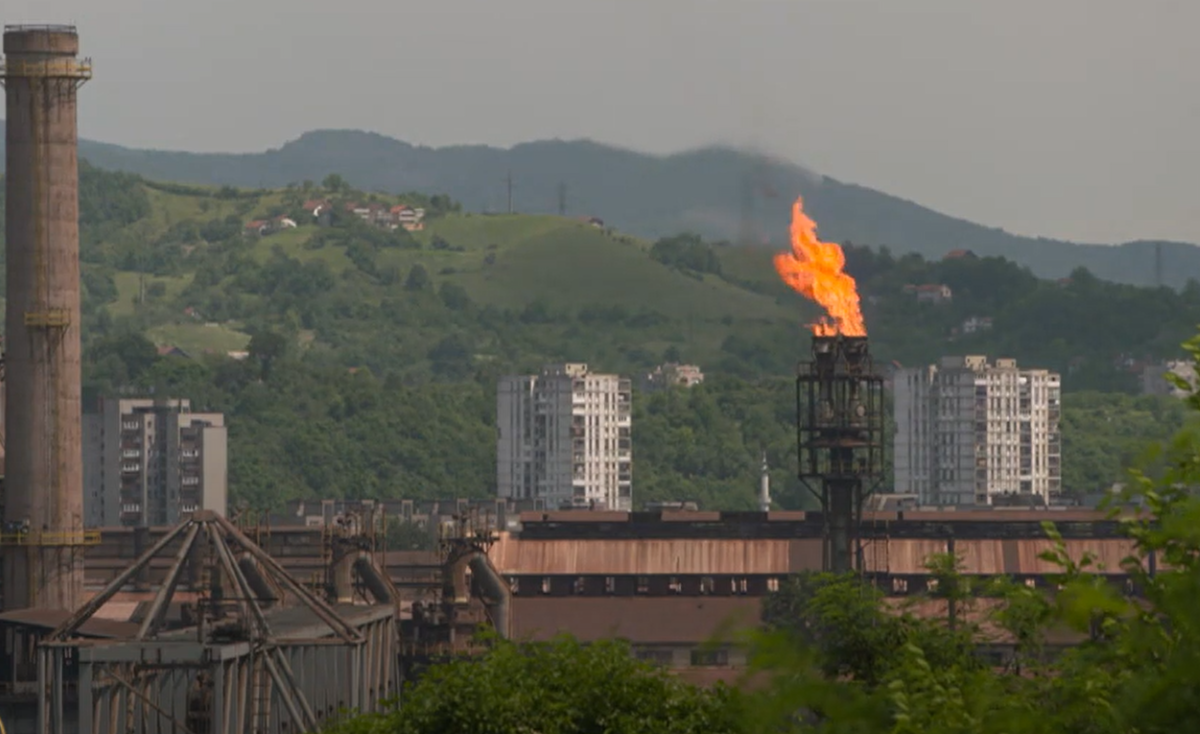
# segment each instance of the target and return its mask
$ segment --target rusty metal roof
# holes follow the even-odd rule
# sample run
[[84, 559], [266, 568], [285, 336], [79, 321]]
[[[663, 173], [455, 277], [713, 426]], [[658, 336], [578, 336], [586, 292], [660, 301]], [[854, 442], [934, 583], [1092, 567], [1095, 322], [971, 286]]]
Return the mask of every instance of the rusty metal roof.
[[[38, 609], [22, 609], [8, 611], [0, 614], [0, 624], [8, 624], [52, 631], [68, 619], [72, 613], [66, 610]], [[139, 626], [132, 623], [92, 617], [79, 628], [79, 635], [86, 637], [118, 639], [135, 636]]]
[[[734, 538], [712, 539], [531, 539], [504, 533], [488, 553], [494, 565], [503, 575], [740, 575], [782, 575], [820, 569], [822, 565], [822, 541], [818, 539], [752, 539]], [[963, 573], [989, 575], [1040, 575], [1061, 570], [1038, 556], [1054, 546], [1050, 540], [1009, 539], [955, 540], [953, 548], [963, 562]], [[950, 547], [945, 539], [883, 539], [863, 540], [863, 558], [866, 572], [912, 575], [926, 574], [925, 564], [931, 555], [946, 553]], [[1131, 540], [1117, 539], [1064, 540], [1068, 554], [1077, 560], [1086, 552], [1094, 555], [1102, 573], [1122, 574], [1121, 561], [1135, 551]]]
[[761, 598], [742, 597], [519, 597], [512, 600], [514, 633], [519, 639], [547, 640], [560, 633], [568, 633], [583, 642], [615, 638], [625, 639], [635, 644], [696, 644], [758, 627], [761, 614]]
[[782, 540], [732, 539], [708, 540], [682, 539], [548, 540], [528, 540], [503, 533], [488, 554], [500, 574], [607, 574], [618, 575], [641, 574], [781, 574], [820, 569], [822, 541], [811, 539]]

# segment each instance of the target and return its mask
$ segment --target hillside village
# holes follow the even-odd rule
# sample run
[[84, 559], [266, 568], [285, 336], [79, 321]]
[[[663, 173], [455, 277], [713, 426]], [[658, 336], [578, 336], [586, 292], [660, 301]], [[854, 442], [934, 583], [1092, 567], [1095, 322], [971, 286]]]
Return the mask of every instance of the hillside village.
[[[361, 204], [352, 200], [341, 204], [343, 210], [367, 223], [388, 231], [402, 229], [408, 232], [416, 232], [424, 229], [425, 208], [399, 204], [390, 206], [376, 202]], [[246, 223], [244, 229], [247, 234], [257, 236], [267, 236], [279, 231], [296, 228], [301, 224], [287, 215], [281, 214], [268, 219], [256, 219]], [[310, 199], [303, 202], [301, 210], [311, 216], [311, 220], [319, 226], [330, 226], [334, 204], [327, 199]]]

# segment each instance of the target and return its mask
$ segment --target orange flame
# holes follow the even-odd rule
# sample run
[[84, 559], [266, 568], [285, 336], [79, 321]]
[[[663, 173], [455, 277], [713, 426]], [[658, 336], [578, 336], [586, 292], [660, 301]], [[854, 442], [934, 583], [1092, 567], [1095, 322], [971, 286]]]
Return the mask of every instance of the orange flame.
[[822, 242], [817, 238], [815, 222], [804, 213], [802, 198], [797, 198], [793, 206], [791, 230], [792, 251], [776, 255], [774, 262], [777, 271], [786, 284], [798, 292], [821, 305], [827, 312], [828, 318], [812, 325], [814, 334], [821, 336], [833, 336], [839, 333], [848, 336], [865, 336], [866, 332], [855, 281], [852, 277], [844, 272], [845, 258], [841, 247], [835, 243]]

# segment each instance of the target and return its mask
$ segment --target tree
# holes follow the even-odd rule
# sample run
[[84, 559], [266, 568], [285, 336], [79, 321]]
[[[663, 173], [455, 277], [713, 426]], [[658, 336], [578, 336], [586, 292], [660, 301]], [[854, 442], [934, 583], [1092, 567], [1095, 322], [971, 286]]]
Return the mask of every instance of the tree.
[[322, 182], [322, 188], [333, 193], [341, 193], [349, 188], [347, 183], [340, 174], [329, 174]]
[[419, 681], [402, 695], [403, 706], [389, 713], [354, 718], [334, 728], [332, 734], [358, 734], [394, 732], [409, 734], [525, 734], [537, 731], [559, 734], [590, 734], [594, 732], [661, 734], [724, 734], [739, 731], [738, 697], [726, 687], [707, 692], [687, 684], [665, 671], [634, 659], [626, 643], [602, 640], [586, 645], [565, 637], [550, 642], [522, 644], [487, 637], [491, 649], [478, 660], [459, 660], [430, 668]]
[[422, 291], [429, 287], [431, 280], [426, 269], [419, 263], [412, 266], [406, 278], [404, 286], [406, 290], [413, 291]]
[[269, 375], [272, 365], [286, 354], [288, 343], [287, 338], [277, 332], [270, 330], [264, 330], [258, 332], [252, 337], [248, 346], [248, 350], [251, 357], [259, 362], [262, 376], [265, 380]]

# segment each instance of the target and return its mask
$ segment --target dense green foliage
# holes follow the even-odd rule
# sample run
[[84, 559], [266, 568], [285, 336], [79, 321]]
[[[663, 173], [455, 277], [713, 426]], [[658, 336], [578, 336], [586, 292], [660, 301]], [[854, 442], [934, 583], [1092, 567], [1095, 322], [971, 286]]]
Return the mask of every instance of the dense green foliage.
[[[1080, 265], [1109, 280], [1144, 285], [1154, 283], [1154, 242], [1136, 242], [1118, 246], [1086, 245], [1015, 235], [1000, 229], [977, 225], [865, 187], [842, 183], [789, 164], [725, 148], [707, 148], [665, 157], [646, 155], [585, 141], [542, 141], [500, 150], [481, 146], [432, 149], [408, 144], [379, 135], [353, 131], [315, 131], [270, 152], [238, 155], [182, 153], [136, 150], [82, 141], [81, 154], [101, 167], [134, 172], [157, 180], [184, 181], [220, 186], [281, 186], [304, 179], [319, 181], [330, 172], [366, 191], [444, 191], [473, 211], [502, 211], [507, 205], [503, 178], [510, 171], [515, 178], [514, 203], [517, 211], [543, 213], [557, 212], [559, 183], [568, 184], [568, 214], [602, 217], [608, 224], [650, 239], [695, 229], [710, 238], [729, 239], [742, 236], [744, 186], [766, 184], [778, 196], [758, 201], [749, 216], [760, 233], [778, 245], [785, 238], [790, 199], [801, 193], [827, 238], [891, 246], [896, 252], [938, 257], [952, 249], [968, 248], [982, 255], [1004, 256], [1031, 267], [1039, 276], [1058, 279]], [[1200, 250], [1186, 243], [1162, 243], [1167, 284], [1178, 287], [1200, 275]]]
[[[494, 491], [494, 389], [497, 376], [566, 358], [635, 376], [664, 361], [697, 362], [709, 377], [704, 387], [635, 398], [636, 497], [640, 501], [694, 499], [709, 507], [751, 509], [761, 453], [768, 453], [776, 502], [797, 508], [812, 500], [795, 479], [793, 365], [808, 346], [803, 326], [817, 311], [778, 281], [766, 251], [724, 246], [686, 234], [648, 243], [566, 218], [465, 215], [445, 196], [389, 197], [355, 191], [336, 176], [271, 192], [155, 183], [82, 165], [81, 192], [86, 396], [90, 398], [120, 389], [166, 389], [230, 414], [232, 491], [241, 499], [268, 506], [292, 496], [484, 496]], [[1169, 357], [1200, 315], [1200, 288], [1171, 291], [1116, 286], [1077, 272], [1069, 286], [1049, 283], [1002, 259], [928, 261], [848, 246], [848, 268], [859, 279], [875, 357], [881, 365], [931, 362], [943, 353], [984, 352], [1066, 372], [1064, 486], [1072, 492], [1093, 492], [1123, 478], [1123, 467], [1150, 440], [1167, 437], [1184, 419], [1177, 401], [1077, 391], [1134, 389], [1134, 376], [1113, 366], [1114, 358]], [[428, 227], [412, 234], [367, 226], [341, 208], [349, 202], [425, 206]], [[904, 285], [943, 282], [955, 289], [953, 303], [918, 304]], [[301, 226], [259, 238], [242, 233], [247, 220], [292, 216]], [[301, 204], [317, 198], [334, 202], [331, 226], [317, 227]], [[964, 337], [952, 331], [970, 316], [993, 316], [994, 330]], [[177, 346], [193, 358], [159, 357], [153, 346]], [[249, 349], [254, 357], [241, 363], [223, 355]]]
[[480, 660], [462, 660], [432, 668], [404, 697], [405, 705], [390, 714], [353, 719], [331, 730], [340, 734], [444, 734], [450, 732], [540, 732], [562, 734], [613, 732], [644, 732], [648, 734], [721, 734], [737, 731], [730, 697], [702, 692], [649, 665], [635, 660], [626, 645], [612, 641], [583, 646], [567, 638], [548, 643], [527, 646], [493, 639], [493, 646]]

